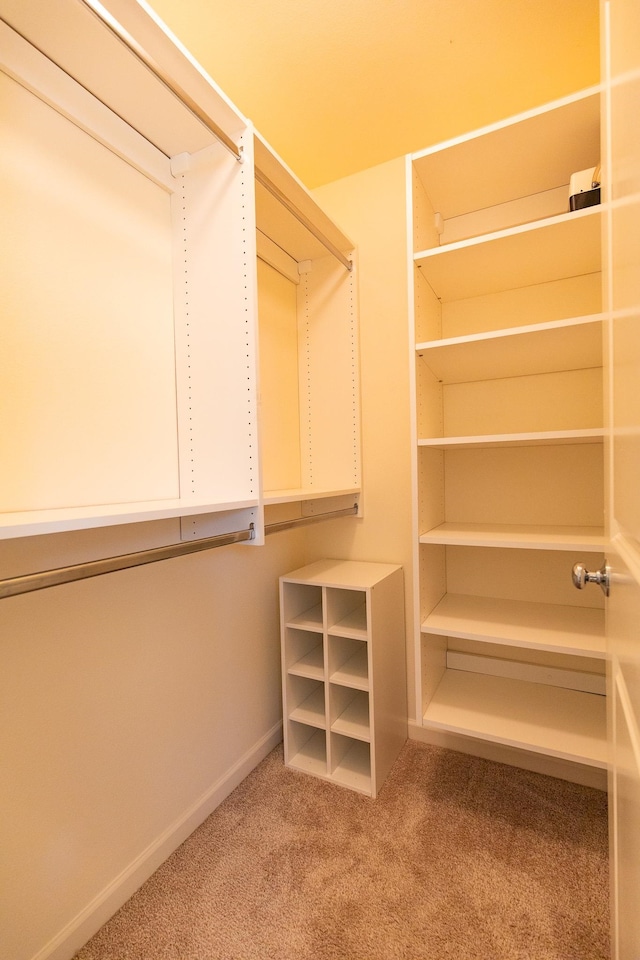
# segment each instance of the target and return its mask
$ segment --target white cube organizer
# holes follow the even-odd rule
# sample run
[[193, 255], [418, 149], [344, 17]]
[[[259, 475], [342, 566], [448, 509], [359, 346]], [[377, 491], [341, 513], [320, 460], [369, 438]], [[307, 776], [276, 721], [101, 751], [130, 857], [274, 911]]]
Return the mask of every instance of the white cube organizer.
[[375, 797], [407, 737], [406, 664], [402, 567], [392, 564], [331, 560], [321, 560], [280, 577], [285, 765]]

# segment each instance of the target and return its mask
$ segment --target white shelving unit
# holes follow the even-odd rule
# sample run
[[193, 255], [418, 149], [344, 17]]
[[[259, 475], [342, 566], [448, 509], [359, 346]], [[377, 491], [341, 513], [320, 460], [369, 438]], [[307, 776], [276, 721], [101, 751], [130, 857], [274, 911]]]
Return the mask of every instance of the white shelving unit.
[[354, 506], [360, 492], [359, 385], [355, 256], [353, 246], [271, 148], [147, 7], [136, 0], [105, 0], [98, 11], [77, 0], [0, 0], [0, 84], [6, 109], [3, 121], [3, 301], [10, 305], [2, 359], [5, 423], [0, 449], [6, 468], [0, 482], [0, 538], [172, 517], [182, 517], [181, 537], [190, 539], [254, 527], [254, 545], [263, 542], [264, 505], [295, 516]]
[[322, 560], [287, 574], [280, 579], [285, 764], [375, 798], [407, 736], [406, 677], [404, 653], [403, 570], [397, 565], [348, 561]]
[[455, 746], [485, 741], [539, 756], [539, 769], [545, 769], [545, 757], [563, 762], [563, 775], [603, 781], [606, 763], [603, 599], [596, 591], [579, 595], [571, 586], [571, 565], [585, 555], [597, 566], [604, 548], [600, 207], [567, 213], [570, 174], [599, 163], [599, 90], [594, 88], [410, 156], [407, 161], [413, 265], [410, 274], [415, 380], [415, 527], [417, 695], [424, 735], [456, 734]]
[[[265, 503], [276, 518], [324, 511], [358, 503], [361, 489], [357, 283], [357, 265], [353, 243], [324, 213], [295, 176], [259, 136], [255, 137], [258, 277], [263, 481]], [[316, 237], [320, 234], [343, 259], [339, 259]]]

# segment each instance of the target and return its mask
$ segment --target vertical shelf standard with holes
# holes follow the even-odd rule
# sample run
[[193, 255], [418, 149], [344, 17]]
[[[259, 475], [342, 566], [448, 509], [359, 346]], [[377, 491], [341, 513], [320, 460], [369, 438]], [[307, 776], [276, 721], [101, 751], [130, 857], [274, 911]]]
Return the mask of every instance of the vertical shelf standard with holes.
[[375, 798], [407, 736], [407, 723], [403, 572], [399, 565], [350, 561], [322, 560], [294, 571], [280, 578], [285, 765], [342, 785]]
[[422, 738], [604, 787], [606, 762], [603, 599], [599, 591], [578, 594], [571, 585], [571, 566], [584, 555], [597, 566], [604, 547], [602, 363], [601, 224], [600, 206], [569, 212], [569, 182], [573, 172], [597, 166], [600, 156], [600, 91], [596, 87], [413, 155], [406, 160], [413, 264], [410, 285], [414, 417], [416, 654], [417, 699]]

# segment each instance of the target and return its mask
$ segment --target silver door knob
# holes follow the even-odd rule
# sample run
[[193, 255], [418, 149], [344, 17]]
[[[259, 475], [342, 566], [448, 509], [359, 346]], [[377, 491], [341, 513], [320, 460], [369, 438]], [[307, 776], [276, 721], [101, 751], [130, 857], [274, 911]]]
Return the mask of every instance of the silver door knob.
[[596, 583], [600, 585], [605, 595], [609, 597], [610, 585], [610, 570], [605, 560], [600, 570], [593, 572], [588, 571], [583, 563], [575, 563], [572, 569], [572, 577], [573, 585], [578, 589], [583, 589], [587, 583]]

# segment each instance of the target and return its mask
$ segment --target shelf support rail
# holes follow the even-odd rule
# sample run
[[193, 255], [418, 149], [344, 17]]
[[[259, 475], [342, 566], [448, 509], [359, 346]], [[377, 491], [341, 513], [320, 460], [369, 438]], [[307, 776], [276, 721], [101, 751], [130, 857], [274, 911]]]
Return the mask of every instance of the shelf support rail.
[[183, 104], [190, 113], [197, 118], [230, 153], [240, 162], [243, 158], [242, 151], [234, 142], [196, 101], [173, 79], [162, 68], [102, 5], [98, 0], [79, 0], [79, 2], [98, 18], [107, 29]]
[[343, 264], [348, 271], [352, 271], [353, 263], [332, 241], [327, 238], [303, 212], [299, 210], [277, 186], [256, 167], [255, 172], [255, 179], [296, 218], [338, 261]]
[[[195, 553], [231, 544], [252, 540], [256, 537], [254, 527], [251, 523], [248, 529], [217, 535], [198, 540], [176, 543], [113, 557], [91, 561], [11, 578], [0, 580], [0, 600], [6, 598], [72, 582]], [[296, 526], [344, 516], [357, 514], [358, 507], [355, 503], [352, 508], [270, 524], [265, 527], [265, 534], [275, 533]]]

